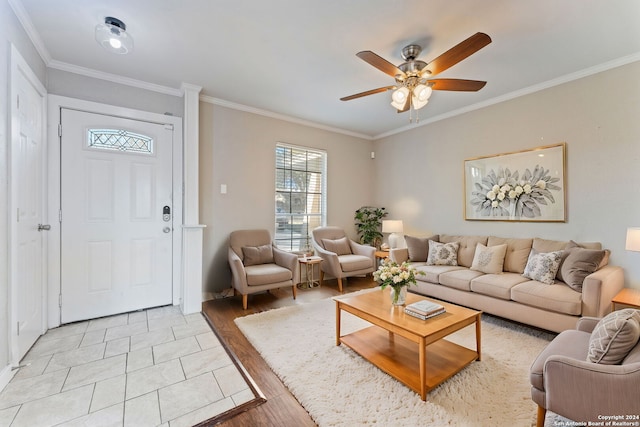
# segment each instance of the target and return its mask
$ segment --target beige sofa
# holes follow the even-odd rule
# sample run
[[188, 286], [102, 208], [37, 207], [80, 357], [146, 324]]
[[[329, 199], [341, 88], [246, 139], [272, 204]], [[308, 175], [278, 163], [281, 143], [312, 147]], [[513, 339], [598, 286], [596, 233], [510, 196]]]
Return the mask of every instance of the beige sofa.
[[[601, 243], [582, 243], [548, 240], [537, 238], [504, 238], [493, 236], [467, 236], [441, 235], [428, 238], [405, 237], [408, 248], [390, 250], [390, 258], [398, 263], [409, 261], [420, 271], [426, 274], [417, 276], [417, 286], [410, 286], [410, 291], [480, 310], [484, 312], [555, 332], [559, 332], [574, 328], [578, 319], [584, 316], [602, 317], [611, 311], [611, 300], [624, 286], [623, 270], [619, 267], [608, 265], [608, 251], [602, 251]], [[563, 251], [563, 260], [556, 276], [548, 284], [522, 276], [531, 254], [551, 255]], [[591, 254], [601, 252], [603, 258], [591, 269], [595, 272], [587, 274], [581, 284], [572, 283], [573, 288], [559, 279], [561, 271], [574, 266], [575, 254]], [[429, 240], [443, 244], [458, 245], [456, 265], [427, 265], [428, 255], [433, 255], [433, 248], [429, 247]], [[497, 249], [504, 249], [501, 271], [489, 274], [477, 270], [476, 248], [483, 253]], [[576, 268], [591, 268], [584, 263]], [[569, 253], [573, 253], [572, 258], [567, 257]], [[439, 247], [443, 245], [431, 244]]]

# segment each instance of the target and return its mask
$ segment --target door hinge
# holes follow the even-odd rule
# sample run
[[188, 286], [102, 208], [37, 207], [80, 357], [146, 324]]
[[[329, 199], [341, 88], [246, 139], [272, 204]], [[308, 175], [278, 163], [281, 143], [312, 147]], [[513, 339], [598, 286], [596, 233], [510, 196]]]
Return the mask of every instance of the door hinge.
[[62, 126], [61, 122], [58, 126], [58, 136], [61, 137], [62, 135]]
[[62, 294], [59, 294], [59, 308], [63, 307], [62, 306]]
[[17, 332], [18, 337], [20, 333], [20, 322], [18, 322], [20, 321], [16, 322]]
[[59, 210], [59, 223], [63, 222], [62, 221], [62, 212], [63, 211]]

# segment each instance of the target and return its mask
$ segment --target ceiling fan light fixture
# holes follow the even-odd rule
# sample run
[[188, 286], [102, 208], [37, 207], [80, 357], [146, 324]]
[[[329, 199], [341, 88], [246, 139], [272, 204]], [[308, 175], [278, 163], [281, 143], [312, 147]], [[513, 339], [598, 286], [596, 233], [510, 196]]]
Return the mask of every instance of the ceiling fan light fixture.
[[111, 17], [104, 17], [104, 24], [98, 24], [95, 28], [95, 39], [101, 46], [112, 53], [121, 54], [127, 54], [133, 50], [133, 40], [126, 30], [126, 25], [119, 19]]
[[401, 87], [393, 92], [391, 105], [398, 110], [402, 110], [406, 103], [407, 99], [409, 95], [409, 90], [405, 87]]
[[432, 93], [432, 89], [430, 85], [420, 84], [418, 84], [413, 90], [413, 95], [418, 101], [427, 103], [426, 102], [430, 97]]

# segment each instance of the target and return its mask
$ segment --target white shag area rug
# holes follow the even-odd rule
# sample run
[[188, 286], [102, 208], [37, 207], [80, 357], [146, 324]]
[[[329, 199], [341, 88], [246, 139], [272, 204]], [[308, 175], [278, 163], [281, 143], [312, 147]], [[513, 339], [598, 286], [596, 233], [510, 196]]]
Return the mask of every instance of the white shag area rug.
[[[335, 346], [335, 303], [331, 298], [317, 302], [281, 308], [236, 319], [239, 328], [319, 426], [352, 426], [371, 425], [383, 427], [402, 426], [501, 426], [535, 426], [536, 408], [530, 397], [529, 368], [535, 358], [554, 336], [485, 315], [482, 324], [482, 361], [476, 361], [429, 393], [425, 402], [413, 391], [368, 362], [344, 345]], [[453, 342], [475, 348], [475, 329], [472, 325], [446, 338]], [[343, 311], [341, 333], [345, 334], [371, 325]], [[376, 289], [363, 291], [381, 292]]]

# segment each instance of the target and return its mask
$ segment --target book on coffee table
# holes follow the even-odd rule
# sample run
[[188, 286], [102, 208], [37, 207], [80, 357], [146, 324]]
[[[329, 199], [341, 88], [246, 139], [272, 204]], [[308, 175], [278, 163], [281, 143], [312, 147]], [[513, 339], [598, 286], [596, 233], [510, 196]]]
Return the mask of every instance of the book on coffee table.
[[410, 309], [405, 308], [405, 313], [410, 316], [423, 320], [426, 320], [444, 313], [447, 311], [444, 308], [440, 311], [438, 311], [428, 315], [423, 315], [413, 311]]
[[434, 314], [439, 314], [445, 311], [445, 307], [440, 304], [431, 301], [425, 300], [421, 300], [416, 302], [409, 304], [405, 307], [405, 311], [410, 311], [417, 314], [424, 316], [428, 316]]

